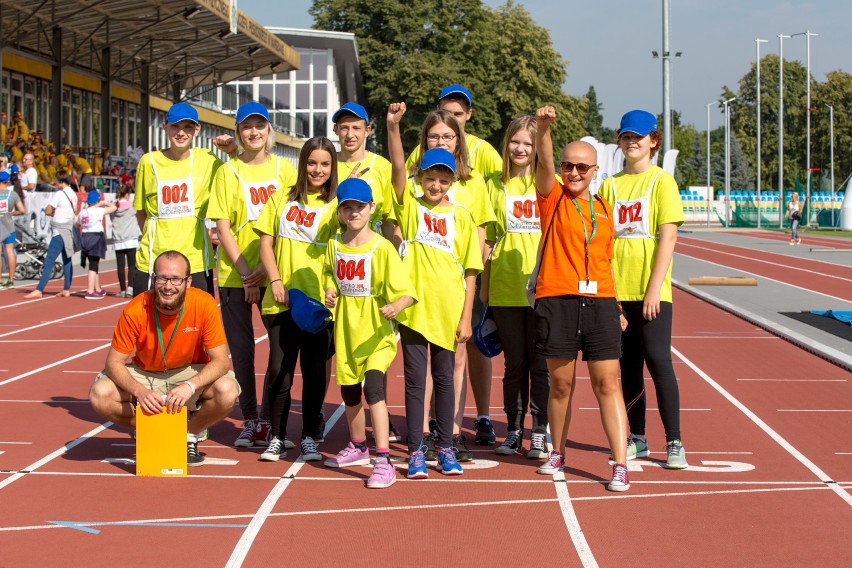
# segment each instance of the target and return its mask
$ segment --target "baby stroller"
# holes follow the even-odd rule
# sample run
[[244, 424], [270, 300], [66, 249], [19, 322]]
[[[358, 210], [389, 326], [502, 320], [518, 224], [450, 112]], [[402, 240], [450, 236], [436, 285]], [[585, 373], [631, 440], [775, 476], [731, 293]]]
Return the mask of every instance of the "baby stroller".
[[[37, 279], [41, 277], [44, 266], [44, 262], [48, 246], [46, 242], [42, 239], [26, 243], [16, 239], [15, 249], [18, 256], [18, 261], [16, 266], [15, 275], [15, 280], [32, 279]], [[51, 279], [61, 278], [64, 274], [64, 266], [60, 260], [56, 260], [52, 268]]]

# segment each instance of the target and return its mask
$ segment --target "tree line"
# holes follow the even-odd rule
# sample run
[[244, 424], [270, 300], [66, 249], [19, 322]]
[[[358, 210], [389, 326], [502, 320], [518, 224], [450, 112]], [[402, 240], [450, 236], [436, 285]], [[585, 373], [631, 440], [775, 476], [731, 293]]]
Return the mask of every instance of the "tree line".
[[[404, 99], [409, 109], [402, 140], [409, 151], [417, 144], [423, 117], [435, 107], [437, 94], [444, 85], [461, 82], [474, 93], [474, 109], [470, 130], [499, 148], [505, 126], [512, 118], [551, 103], [560, 115], [553, 133], [555, 149], [588, 134], [606, 143], [614, 140], [614, 131], [603, 126], [602, 106], [592, 85], [584, 96], [576, 97], [562, 92], [568, 63], [555, 51], [548, 31], [535, 23], [525, 8], [510, 1], [494, 9], [479, 0], [314, 0], [311, 11], [316, 29], [354, 33], [357, 38], [361, 70], [367, 97], [366, 105], [374, 121], [376, 149], [383, 150], [386, 135], [383, 117], [389, 102]], [[852, 117], [849, 112], [852, 95], [852, 75], [840, 70], [827, 73], [825, 81], [811, 80], [811, 167], [821, 169], [813, 174], [813, 189], [827, 188], [830, 175], [829, 104], [834, 107], [835, 182], [840, 185], [852, 170]], [[735, 96], [737, 100], [730, 105], [732, 189], [756, 188], [756, 64], [741, 78], [736, 90], [723, 86], [713, 122], [723, 124], [722, 101]], [[784, 188], [792, 188], [796, 180], [804, 182], [806, 157], [806, 69], [800, 62], [784, 60]], [[761, 189], [778, 188], [778, 95], [779, 57], [770, 53], [761, 59]], [[672, 112], [673, 147], [681, 150], [675, 176], [681, 187], [706, 184], [706, 130], [682, 123], [678, 112]], [[711, 129], [711, 185], [724, 186], [724, 125]]]

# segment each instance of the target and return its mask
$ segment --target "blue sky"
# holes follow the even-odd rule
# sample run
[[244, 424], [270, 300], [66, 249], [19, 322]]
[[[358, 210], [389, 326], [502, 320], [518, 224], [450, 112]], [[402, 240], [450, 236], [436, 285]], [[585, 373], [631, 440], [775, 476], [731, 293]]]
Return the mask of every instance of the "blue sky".
[[[779, 52], [779, 33], [788, 35], [809, 30], [820, 35], [811, 39], [811, 74], [817, 81], [824, 81], [826, 72], [839, 69], [849, 72], [852, 61], [852, 33], [848, 27], [852, 17], [852, 2], [844, 0], [785, 1], [781, 0], [670, 0], [671, 52], [681, 51], [683, 56], [672, 61], [671, 92], [672, 108], [681, 112], [684, 121], [702, 129], [706, 126], [706, 104], [718, 100], [724, 84], [736, 91], [738, 80], [748, 71], [756, 56], [755, 38], [771, 40], [761, 44], [761, 55]], [[662, 66], [660, 60], [652, 59], [651, 50], [662, 51], [662, 0], [638, 0], [631, 2], [569, 2], [565, 0], [528, 0], [514, 3], [524, 5], [536, 22], [549, 30], [554, 48], [569, 62], [564, 90], [570, 94], [583, 95], [594, 84], [600, 102], [604, 107], [605, 126], [617, 127], [621, 114], [633, 108], [642, 108], [658, 114], [662, 109]], [[312, 4], [311, 0], [239, 0], [239, 9], [266, 26], [309, 28], [314, 21], [307, 11]], [[806, 38], [802, 36], [784, 40], [784, 59], [806, 62]], [[714, 110], [711, 116], [711, 129], [721, 125], [721, 116]], [[503, 0], [484, 0], [487, 5], [503, 5]]]

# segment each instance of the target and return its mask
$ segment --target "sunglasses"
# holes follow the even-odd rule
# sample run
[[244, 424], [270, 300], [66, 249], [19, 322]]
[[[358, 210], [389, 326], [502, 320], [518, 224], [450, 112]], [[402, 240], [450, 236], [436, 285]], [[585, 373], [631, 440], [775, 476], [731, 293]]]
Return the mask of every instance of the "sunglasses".
[[560, 163], [560, 167], [563, 172], [569, 173], [575, 168], [580, 175], [586, 175], [590, 169], [596, 167], [596, 164], [589, 165], [582, 163], [574, 163], [569, 161], [565, 161]]

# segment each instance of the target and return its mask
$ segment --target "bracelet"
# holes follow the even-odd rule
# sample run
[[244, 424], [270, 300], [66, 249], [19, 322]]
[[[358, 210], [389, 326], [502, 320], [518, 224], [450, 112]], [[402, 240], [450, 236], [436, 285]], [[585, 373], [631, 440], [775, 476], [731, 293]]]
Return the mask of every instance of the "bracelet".
[[279, 282], [283, 281], [279, 278], [271, 281], [270, 280], [270, 285], [274, 284], [275, 282]]
[[184, 384], [190, 387], [192, 391], [191, 396], [195, 394], [196, 390], [196, 389], [192, 383], [188, 381], [185, 381], [185, 382], [181, 384]]

